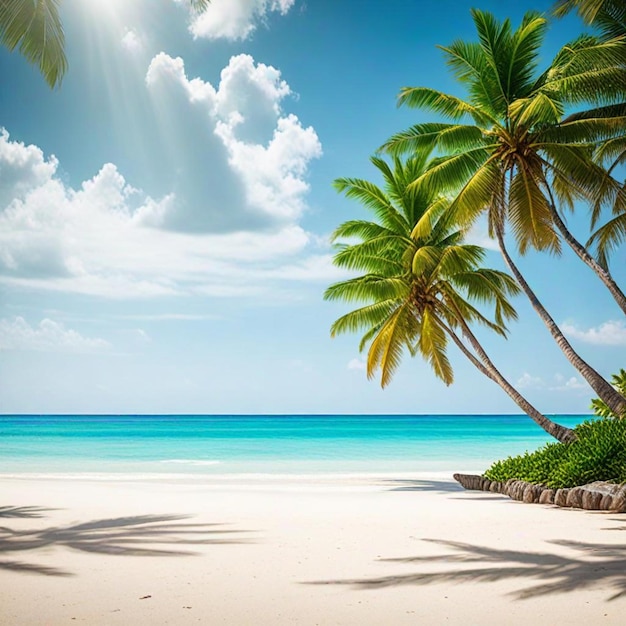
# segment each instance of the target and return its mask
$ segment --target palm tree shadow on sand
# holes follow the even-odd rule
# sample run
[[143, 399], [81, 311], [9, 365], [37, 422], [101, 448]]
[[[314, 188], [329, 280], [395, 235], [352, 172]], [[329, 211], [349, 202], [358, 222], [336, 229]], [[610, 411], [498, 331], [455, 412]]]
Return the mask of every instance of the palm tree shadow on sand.
[[483, 500], [491, 501], [498, 500], [508, 500], [508, 497], [500, 494], [487, 492], [472, 492], [468, 494], [467, 490], [454, 480], [413, 479], [387, 479], [381, 481], [383, 485], [388, 486], [390, 491], [407, 491], [430, 492], [447, 495], [448, 494], [467, 494], [465, 495], [457, 495], [452, 498], [456, 500], [470, 500], [474, 501]]
[[387, 479], [382, 481], [384, 485], [388, 486], [390, 491], [412, 491], [444, 493], [465, 492], [464, 488], [457, 482], [453, 480], [414, 479]]
[[44, 512], [55, 510], [37, 506], [0, 506], [0, 518], [40, 518], [44, 517]]
[[[179, 545], [190, 546], [251, 543], [255, 540], [240, 535], [251, 531], [240, 529], [236, 530], [224, 528], [224, 524], [196, 523], [182, 522], [190, 517], [181, 515], [143, 515], [137, 516], [95, 520], [83, 523], [29, 530], [16, 530], [0, 526], [0, 553], [31, 551], [53, 547], [64, 547], [85, 552], [129, 556], [191, 556], [198, 553], [192, 550], [180, 550]], [[61, 569], [37, 565], [20, 561], [0, 560], [0, 569], [56, 576], [71, 576], [72, 573]], [[40, 517], [38, 507], [19, 507], [27, 510], [25, 515], [9, 515], [4, 517]], [[10, 510], [17, 507], [3, 507]]]
[[[548, 551], [540, 553], [498, 549], [494, 548], [441, 540], [424, 539], [450, 549], [451, 553], [443, 555], [385, 559], [380, 560], [389, 563], [437, 563], [480, 564], [479, 567], [462, 568], [441, 572], [422, 572], [392, 575], [374, 578], [317, 581], [306, 584], [346, 585], [358, 589], [376, 589], [405, 585], [427, 585], [450, 582], [457, 584], [464, 583], [487, 583], [505, 580], [533, 581], [537, 583], [509, 593], [514, 599], [523, 600], [554, 594], [571, 592], [594, 588], [600, 588], [613, 593], [607, 600], [614, 600], [626, 596], [626, 545], [594, 544], [575, 541], [555, 541], [549, 543], [566, 547], [575, 552], [577, 556], [565, 556]], [[611, 530], [626, 530], [624, 527]]]

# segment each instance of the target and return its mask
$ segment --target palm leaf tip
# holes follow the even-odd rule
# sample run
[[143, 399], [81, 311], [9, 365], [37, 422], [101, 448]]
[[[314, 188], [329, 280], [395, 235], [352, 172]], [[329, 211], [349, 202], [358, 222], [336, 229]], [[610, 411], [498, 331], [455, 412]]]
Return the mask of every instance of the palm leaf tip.
[[67, 61], [64, 50], [65, 38], [59, 11], [60, 0], [4, 0], [0, 4], [0, 42], [11, 51], [17, 48], [27, 61], [39, 68], [40, 72], [51, 88], [59, 86], [67, 68]]

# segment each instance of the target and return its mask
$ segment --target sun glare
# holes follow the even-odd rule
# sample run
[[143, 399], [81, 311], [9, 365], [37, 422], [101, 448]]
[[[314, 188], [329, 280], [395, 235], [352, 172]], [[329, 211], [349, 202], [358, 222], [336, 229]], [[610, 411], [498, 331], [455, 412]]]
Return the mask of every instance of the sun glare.
[[82, 5], [96, 18], [106, 19], [108, 21], [119, 22], [125, 18], [129, 11], [139, 4], [138, 0], [82, 0]]

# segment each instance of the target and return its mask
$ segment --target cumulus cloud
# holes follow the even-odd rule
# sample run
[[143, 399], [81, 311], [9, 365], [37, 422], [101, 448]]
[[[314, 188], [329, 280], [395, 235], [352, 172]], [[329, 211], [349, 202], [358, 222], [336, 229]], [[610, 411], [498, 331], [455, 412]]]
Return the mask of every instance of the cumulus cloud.
[[577, 377], [573, 376], [567, 379], [563, 376], [557, 373], [554, 378], [554, 384], [549, 388], [552, 390], [559, 391], [590, 390], [589, 384]]
[[122, 47], [130, 53], [134, 54], [142, 53], [145, 47], [145, 43], [143, 38], [136, 30], [132, 29], [128, 29], [125, 33], [121, 40]]
[[208, 8], [202, 13], [192, 13], [192, 18], [189, 29], [194, 38], [241, 40], [248, 38], [254, 31], [259, 23], [265, 22], [269, 13], [286, 14], [294, 4], [296, 0], [213, 0]]
[[578, 339], [584, 342], [596, 345], [617, 346], [626, 346], [626, 324], [621, 321], [607, 321], [596, 327], [592, 327], [584, 330], [571, 323], [566, 323], [562, 325], [563, 332], [573, 338]]
[[157, 216], [174, 211], [175, 196], [170, 194], [155, 200], [128, 184], [114, 164], [105, 164], [98, 173], [75, 189], [65, 184], [57, 174], [58, 161], [53, 157], [46, 159], [39, 148], [12, 141], [5, 131], [0, 136], [0, 165], [4, 186], [13, 190], [9, 200], [0, 207], [0, 280], [8, 284], [114, 298], [142, 298], [160, 296], [201, 294], [224, 297], [255, 296], [273, 292], [278, 281], [332, 280], [340, 275], [331, 265], [327, 252], [318, 249], [315, 241], [299, 226], [295, 217], [278, 223], [273, 230], [253, 231], [185, 233], [157, 226]]
[[365, 361], [361, 358], [355, 358], [350, 360], [346, 368], [350, 370], [365, 371], [367, 369], [367, 365]]
[[100, 338], [91, 338], [83, 336], [75, 330], [67, 329], [61, 324], [47, 318], [42, 320], [37, 326], [31, 326], [23, 317], [17, 317], [11, 320], [7, 319], [0, 319], [0, 350], [16, 350], [66, 352], [77, 352], [81, 353], [106, 351], [111, 347], [108, 342]]
[[516, 381], [516, 387], [520, 389], [542, 389], [550, 391], [556, 391], [560, 392], [567, 391], [579, 391], [583, 390], [587, 392], [590, 388], [585, 381], [575, 376], [567, 378], [557, 372], [551, 379], [545, 379], [541, 377], [532, 375], [526, 372]]
[[524, 372], [522, 376], [516, 381], [516, 387], [520, 389], [527, 388], [541, 388], [545, 387], [545, 381], [540, 377], [533, 376], [527, 372]]
[[310, 161], [321, 155], [321, 145], [313, 127], [304, 128], [296, 116], [283, 113], [282, 100], [292, 92], [278, 70], [270, 66], [255, 63], [252, 57], [244, 54], [233, 57], [222, 71], [217, 87], [199, 78], [187, 78], [183, 60], [161, 53], [153, 58], [146, 76], [146, 81], [165, 130], [158, 164], [160, 179], [168, 179], [175, 194], [167, 207], [160, 205], [142, 215], [145, 223], [170, 229], [199, 231], [271, 230], [296, 221], [307, 207], [304, 199], [309, 187], [305, 179]]
[[0, 211], [6, 208], [14, 199], [22, 199], [26, 193], [46, 182], [56, 171], [58, 164], [56, 158], [44, 159], [42, 150], [35, 145], [26, 146], [20, 142], [10, 142], [8, 133], [3, 127], [0, 131], [0, 176], [2, 180], [0, 187]]
[[14, 285], [115, 298], [142, 298], [199, 294], [220, 297], [258, 297], [264, 293], [278, 293], [276, 283], [290, 281], [332, 280], [342, 276], [316, 238], [299, 226], [306, 207], [308, 166], [322, 151], [314, 128], [302, 126], [298, 118], [283, 109], [292, 90], [276, 68], [256, 62], [250, 55], [235, 55], [223, 70], [216, 86], [199, 78], [187, 77], [183, 60], [161, 53], [152, 59], [145, 80], [158, 127], [143, 126], [148, 148], [139, 163], [150, 174], [140, 182], [153, 193], [147, 193], [130, 184], [114, 163], [106, 163], [94, 175], [77, 186], [69, 186], [59, 175], [60, 164], [54, 156], [45, 156], [39, 147], [11, 140], [6, 130], [0, 130], [0, 281]]

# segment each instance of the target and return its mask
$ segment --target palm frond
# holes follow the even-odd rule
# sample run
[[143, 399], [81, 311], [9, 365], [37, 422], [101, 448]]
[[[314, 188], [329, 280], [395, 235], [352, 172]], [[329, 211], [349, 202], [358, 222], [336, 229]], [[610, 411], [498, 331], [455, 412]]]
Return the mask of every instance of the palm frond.
[[546, 76], [543, 90], [555, 93], [566, 103], [590, 103], [600, 105], [617, 103], [623, 100], [626, 93], [626, 81], [624, 69], [626, 62], [626, 46], [624, 37], [603, 41], [589, 35], [583, 35], [562, 48], [555, 58]]
[[443, 251], [440, 246], [432, 245], [423, 245], [411, 251], [411, 270], [414, 276], [418, 277], [429, 276], [439, 264]]
[[190, 7], [193, 11], [198, 12], [202, 12], [206, 10], [209, 6], [212, 0], [189, 0]]
[[434, 123], [417, 124], [406, 130], [395, 134], [381, 146], [380, 150], [395, 155], [407, 153], [416, 153], [438, 149], [445, 151], [460, 151], [486, 144], [482, 129], [477, 126], [458, 124]]
[[424, 313], [421, 323], [421, 330], [418, 342], [418, 346], [421, 353], [426, 357], [434, 372], [446, 385], [452, 384], [454, 378], [452, 368], [446, 354], [447, 340], [446, 334], [431, 311], [428, 308]]
[[479, 324], [485, 327], [503, 337], [507, 336], [507, 330], [503, 323], [497, 320], [493, 321], [486, 317], [479, 309], [474, 306], [457, 291], [453, 290], [446, 290], [445, 299], [447, 308], [445, 312], [446, 317], [451, 321], [453, 326], [463, 326], [463, 322], [468, 327], [473, 324]]
[[521, 289], [518, 284], [506, 273], [487, 268], [478, 268], [472, 271], [458, 272], [451, 278], [451, 282], [459, 288], [463, 289], [471, 300], [486, 304], [495, 303], [495, 320], [498, 326], [504, 328], [506, 320], [517, 319], [517, 313], [507, 298], [520, 294]]
[[359, 238], [362, 240], [374, 239], [383, 236], [397, 236], [397, 233], [374, 222], [362, 220], [352, 220], [344, 223], [337, 227], [331, 235], [330, 239], [331, 243], [335, 242], [340, 239], [349, 238]]
[[390, 300], [374, 303], [352, 311], [340, 317], [331, 325], [331, 337], [350, 332], [357, 332], [364, 329], [368, 329], [382, 324], [397, 307], [397, 299], [390, 299]]
[[[606, 115], [591, 116], [574, 118], [574, 116], [570, 116], [559, 123], [543, 128], [535, 134], [535, 141], [539, 143], [544, 142], [569, 144], [578, 143], [596, 145], [600, 146], [612, 138], [624, 134], [626, 126], [626, 104], [621, 115], [608, 115], [609, 106], [605, 108]], [[617, 106], [612, 106], [611, 109], [617, 109]]]
[[411, 313], [409, 304], [405, 303], [396, 309], [381, 326], [377, 334], [373, 339], [368, 352], [367, 365], [367, 372], [368, 378], [374, 377], [377, 370], [381, 369], [381, 386], [386, 388], [400, 363], [403, 350], [406, 346], [407, 328], [410, 323]]
[[626, 6], [622, 0], [557, 0], [553, 13], [556, 17], [562, 17], [573, 10], [575, 10], [585, 23], [597, 26], [602, 33], [605, 39], [612, 38], [620, 35], [626, 33]]
[[506, 91], [511, 102], [529, 95], [533, 88], [533, 77], [536, 70], [541, 45], [547, 31], [547, 19], [535, 12], [528, 12], [524, 16], [520, 27], [512, 34], [507, 50], [511, 49], [506, 58], [506, 64], [503, 68], [506, 72]]
[[520, 253], [525, 254], [529, 245], [538, 250], [551, 252], [557, 255], [560, 251], [560, 240], [552, 225], [552, 219], [549, 202], [539, 185], [538, 178], [523, 163], [512, 177], [509, 192], [508, 218]]
[[451, 210], [458, 224], [467, 225], [473, 223], [478, 216], [487, 208], [493, 206], [493, 202], [502, 184], [502, 173], [496, 164], [496, 160], [492, 157], [475, 171], [456, 196], [451, 205]]
[[334, 186], [339, 192], [343, 192], [346, 196], [357, 200], [372, 211], [385, 227], [395, 232], [405, 232], [409, 226], [401, 214], [390, 202], [386, 194], [377, 186], [365, 180], [353, 178], [340, 178], [334, 181]]
[[542, 143], [540, 146], [542, 151], [547, 157], [543, 162], [546, 168], [551, 171], [560, 171], [563, 176], [570, 179], [578, 192], [584, 195], [591, 208], [592, 226], [596, 224], [604, 207], [613, 207], [613, 211], [620, 212], [626, 205], [626, 195], [622, 185], [600, 166], [593, 162], [591, 146]]
[[613, 218], [595, 231], [587, 242], [586, 247], [595, 248], [598, 262], [604, 269], [608, 269], [609, 261], [611, 254], [615, 251], [617, 247], [626, 242], [626, 212]]
[[558, 123], [562, 117], [564, 110], [563, 104], [559, 99], [552, 97], [547, 93], [539, 92], [528, 98], [522, 98], [514, 100], [509, 107], [509, 114], [516, 124], [526, 128]]
[[448, 279], [459, 273], [466, 271], [468, 267], [474, 267], [480, 264], [484, 260], [485, 254], [484, 248], [475, 245], [465, 244], [460, 245], [455, 245], [447, 246], [441, 255], [437, 270], [442, 278]]
[[359, 343], [359, 353], [363, 352], [380, 330], [384, 322], [384, 320], [379, 323], [373, 326], [368, 331], [364, 333]]
[[478, 123], [491, 121], [491, 118], [478, 108], [460, 98], [426, 87], [406, 87], [401, 89], [398, 99], [398, 106], [406, 105], [412, 108], [417, 108], [430, 110], [443, 116], [455, 120], [460, 120], [464, 117], [468, 116]]
[[65, 38], [59, 12], [60, 0], [4, 0], [0, 5], [0, 42], [11, 51], [18, 47], [21, 54], [32, 64], [37, 66], [48, 84], [53, 88], [59, 85], [67, 69], [67, 61], [64, 50]]
[[431, 160], [431, 166], [411, 185], [416, 186], [422, 186], [434, 193], [439, 193], [443, 190], [453, 191], [464, 185], [487, 160], [489, 156], [489, 150], [483, 147], [473, 149]]
[[448, 211], [450, 204], [450, 200], [446, 197], [440, 197], [430, 204], [425, 211], [418, 215], [413, 216], [415, 225], [412, 230], [410, 236], [412, 240], [418, 242], [425, 241], [431, 236], [436, 225], [440, 223], [442, 216]]
[[619, 67], [599, 67], [571, 76], [565, 76], [552, 80], [549, 85], [550, 89], [558, 93], [565, 103], [574, 104], [585, 104], [602, 105], [616, 103], [626, 98], [626, 77], [623, 69]]
[[336, 266], [344, 269], [364, 271], [370, 273], [389, 275], [394, 271], [402, 271], [403, 267], [399, 261], [407, 246], [401, 246], [395, 237], [389, 236], [382, 236], [357, 244], [340, 246], [332, 261]]
[[605, 141], [599, 146], [594, 155], [594, 159], [601, 164], [608, 167], [609, 173], [616, 167], [626, 161], [626, 134]]
[[493, 105], [497, 101], [499, 90], [498, 83], [488, 62], [483, 49], [479, 43], [456, 40], [449, 47], [439, 46], [446, 56], [446, 63], [460, 82], [466, 85], [469, 91], [471, 103], [475, 110], [471, 115], [477, 125], [492, 126], [498, 123], [499, 112]]
[[369, 274], [333, 284], [324, 292], [324, 299], [329, 301], [338, 300], [349, 302], [361, 301], [370, 302], [375, 302], [405, 298], [409, 290], [407, 285], [407, 281], [399, 277], [389, 277]]

